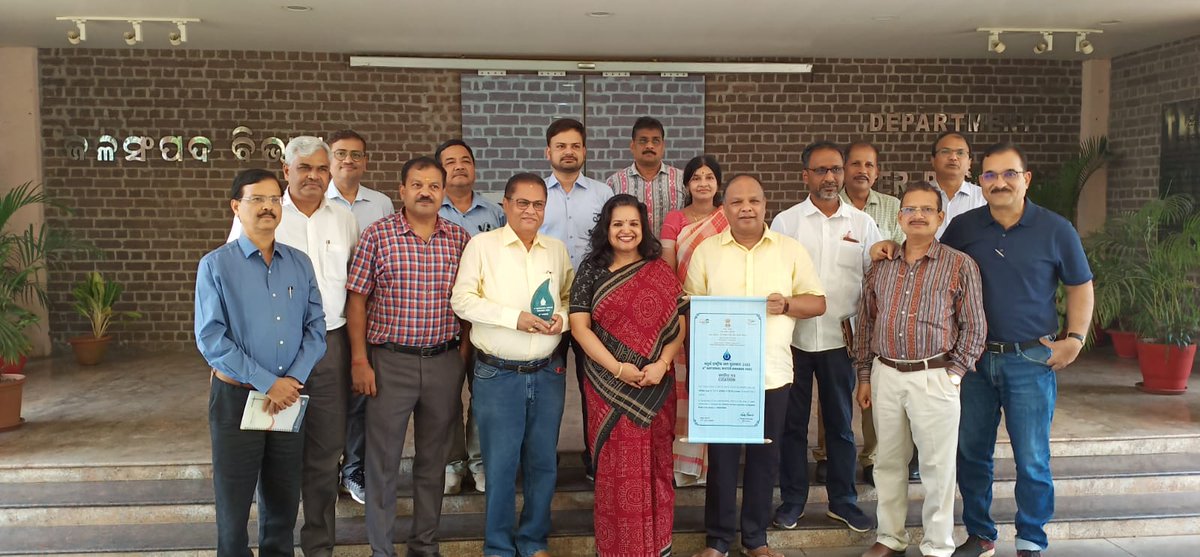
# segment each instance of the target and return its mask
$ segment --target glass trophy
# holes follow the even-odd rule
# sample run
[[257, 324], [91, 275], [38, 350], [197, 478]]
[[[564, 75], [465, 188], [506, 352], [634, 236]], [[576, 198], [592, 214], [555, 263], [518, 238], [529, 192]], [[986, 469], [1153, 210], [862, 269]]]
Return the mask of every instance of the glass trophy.
[[531, 300], [531, 313], [537, 317], [548, 322], [551, 321], [555, 311], [555, 303], [550, 288], [551, 281], [548, 277], [535, 291]]

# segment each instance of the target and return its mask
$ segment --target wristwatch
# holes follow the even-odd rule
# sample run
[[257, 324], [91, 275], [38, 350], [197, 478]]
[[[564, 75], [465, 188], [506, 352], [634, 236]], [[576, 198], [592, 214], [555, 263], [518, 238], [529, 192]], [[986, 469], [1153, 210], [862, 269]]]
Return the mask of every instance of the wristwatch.
[[1080, 345], [1086, 344], [1084, 336], [1078, 333], [1072, 332], [1068, 332], [1067, 335], [1068, 338], [1072, 338], [1077, 340], [1082, 344]]
[[955, 387], [960, 386], [963, 379], [962, 376], [960, 376], [951, 372], [947, 371], [947, 373], [951, 382]]

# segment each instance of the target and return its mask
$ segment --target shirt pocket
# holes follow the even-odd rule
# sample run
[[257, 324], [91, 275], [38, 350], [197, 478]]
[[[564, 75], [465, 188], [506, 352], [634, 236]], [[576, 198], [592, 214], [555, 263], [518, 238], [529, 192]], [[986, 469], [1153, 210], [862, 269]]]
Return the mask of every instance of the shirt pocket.
[[836, 257], [836, 261], [839, 267], [861, 270], [863, 266], [863, 256], [864, 244], [860, 242], [852, 242], [845, 240], [839, 240]]
[[323, 264], [322, 274], [327, 281], [335, 283], [345, 283], [348, 276], [349, 258], [351, 250], [349, 246], [340, 245], [335, 243], [327, 243], [324, 248], [325, 252], [323, 255]]

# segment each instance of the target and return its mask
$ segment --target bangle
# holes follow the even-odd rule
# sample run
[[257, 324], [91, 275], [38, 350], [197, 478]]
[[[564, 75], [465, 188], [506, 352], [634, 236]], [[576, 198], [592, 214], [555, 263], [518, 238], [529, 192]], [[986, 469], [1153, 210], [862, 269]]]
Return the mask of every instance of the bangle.
[[626, 365], [622, 362], [619, 362], [618, 371], [614, 374], [615, 378], [620, 379], [620, 378], [623, 373], [623, 366]]

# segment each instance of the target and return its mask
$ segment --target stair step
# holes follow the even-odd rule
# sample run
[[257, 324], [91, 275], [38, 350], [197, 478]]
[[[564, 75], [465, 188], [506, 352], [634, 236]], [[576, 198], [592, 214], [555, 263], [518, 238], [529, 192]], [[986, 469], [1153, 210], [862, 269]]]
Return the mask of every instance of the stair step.
[[[36, 526], [0, 527], [0, 555], [95, 553], [167, 553], [211, 554], [216, 537], [214, 523], [185, 523], [88, 526]], [[1051, 539], [1079, 539], [1109, 536], [1118, 531], [1123, 535], [1200, 535], [1200, 492], [1131, 495], [1100, 495], [1058, 498], [1056, 519], [1046, 528]], [[836, 547], [868, 544], [874, 534], [852, 532], [824, 517], [824, 504], [811, 503], [796, 530], [770, 532], [770, 544], [778, 548]], [[566, 555], [594, 555], [591, 511], [579, 509], [554, 512], [554, 531], [551, 542], [551, 553]], [[480, 555], [482, 549], [483, 513], [463, 513], [443, 516], [439, 533], [442, 554], [447, 557]], [[677, 508], [675, 520], [675, 552], [683, 555], [699, 549], [703, 542], [703, 507], [688, 506]], [[356, 517], [338, 520], [338, 555], [367, 555], [364, 519]], [[1015, 502], [1011, 499], [996, 499], [992, 513], [1002, 524], [1002, 539], [1011, 539]], [[920, 501], [911, 501], [907, 523], [912, 528], [919, 528]], [[397, 533], [408, 532], [409, 518], [397, 518]], [[874, 504], [866, 504], [863, 510], [873, 515]], [[250, 531], [255, 533], [257, 526], [251, 523]]]
[[[211, 479], [167, 480], [0, 484], [0, 526], [46, 526], [210, 522], [215, 520]], [[1200, 492], [1200, 455], [1187, 453], [1157, 455], [1153, 458], [1137, 455], [1124, 455], [1100, 457], [1064, 457], [1053, 459], [1056, 491], [1058, 497], [1145, 493]], [[569, 466], [560, 469], [553, 507], [554, 511], [587, 510], [593, 505], [592, 484], [584, 476], [582, 468]], [[462, 494], [446, 496], [442, 504], [443, 514], [479, 513], [484, 511], [484, 495], [474, 491], [468, 481]], [[1015, 473], [1013, 460], [999, 459], [996, 468], [995, 497], [1002, 498], [1013, 497]], [[703, 487], [684, 487], [676, 490], [677, 505], [681, 507], [702, 506], [705, 494]], [[397, 513], [408, 516], [412, 511], [411, 476], [402, 475], [398, 493]], [[341, 518], [362, 517], [365, 508], [343, 495], [336, 514]], [[812, 485], [809, 500], [814, 503], [828, 502], [825, 485]], [[876, 500], [875, 489], [861, 482], [858, 486], [860, 501], [867, 502]], [[911, 484], [909, 499], [922, 499], [925, 491], [920, 484]]]

